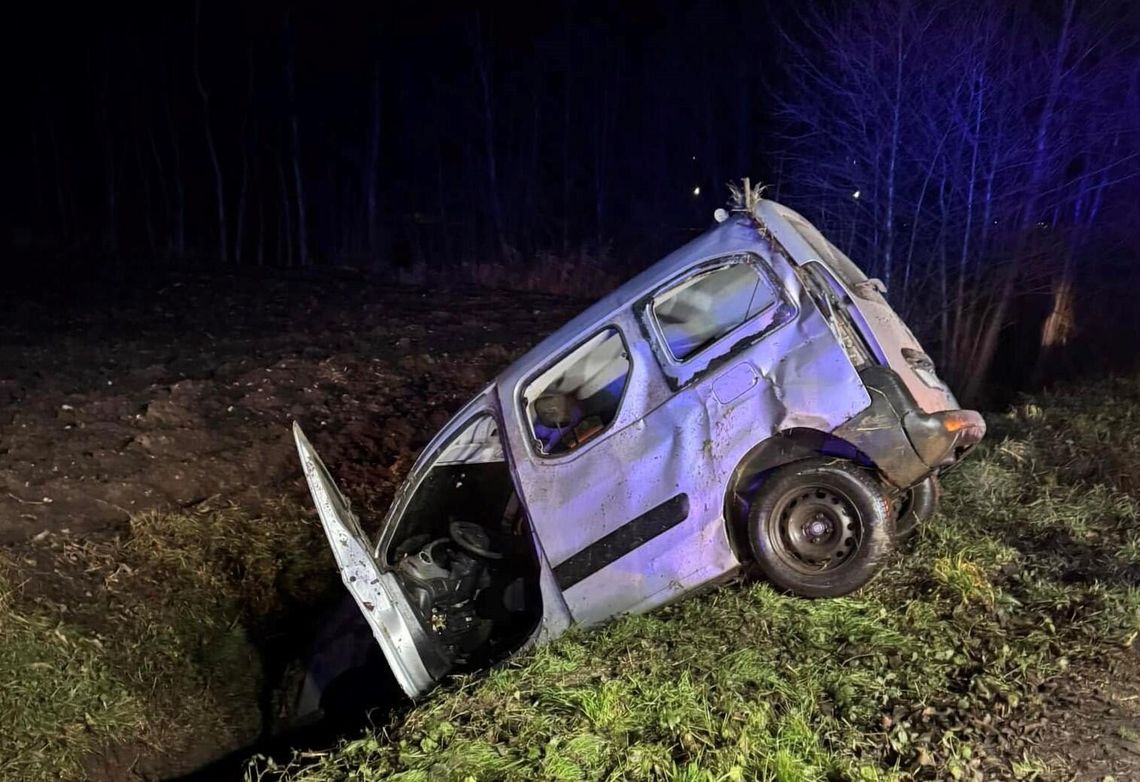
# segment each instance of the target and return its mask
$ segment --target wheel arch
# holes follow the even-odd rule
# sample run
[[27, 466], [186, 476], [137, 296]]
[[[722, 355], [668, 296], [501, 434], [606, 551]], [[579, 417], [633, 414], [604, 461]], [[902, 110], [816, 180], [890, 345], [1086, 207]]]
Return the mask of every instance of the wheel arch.
[[744, 561], [752, 559], [747, 533], [747, 522], [752, 499], [762, 485], [766, 475], [778, 468], [795, 462], [822, 457], [828, 457], [852, 462], [876, 471], [877, 467], [871, 459], [850, 442], [833, 434], [806, 427], [797, 427], [781, 431], [757, 444], [745, 455], [734, 469], [729, 479], [724, 501], [727, 532], [730, 543], [738, 559]]

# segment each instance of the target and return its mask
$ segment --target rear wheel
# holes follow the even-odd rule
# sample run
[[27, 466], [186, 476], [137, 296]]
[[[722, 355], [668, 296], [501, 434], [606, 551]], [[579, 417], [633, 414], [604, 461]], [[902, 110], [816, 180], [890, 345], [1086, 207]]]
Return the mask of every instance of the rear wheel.
[[831, 597], [846, 594], [862, 587], [877, 573], [894, 540], [894, 517], [883, 488], [872, 474], [848, 462], [836, 460], [813, 459], [787, 465], [775, 471], [765, 483], [751, 509], [749, 519], [750, 543], [759, 569], [775, 585], [804, 597]]
[[936, 476], [933, 474], [904, 493], [899, 504], [898, 519], [896, 525], [896, 536], [900, 541], [912, 537], [919, 526], [934, 516], [937, 511], [941, 493], [940, 484]]

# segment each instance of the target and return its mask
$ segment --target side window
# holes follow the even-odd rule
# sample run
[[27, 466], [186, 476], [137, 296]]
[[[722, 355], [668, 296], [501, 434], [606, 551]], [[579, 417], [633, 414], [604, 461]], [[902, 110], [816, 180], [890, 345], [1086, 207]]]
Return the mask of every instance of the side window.
[[678, 361], [684, 361], [776, 303], [778, 298], [768, 278], [743, 257], [740, 261], [698, 274], [655, 296], [650, 307], [670, 353]]
[[522, 393], [525, 412], [540, 455], [557, 455], [573, 450], [603, 432], [615, 420], [630, 371], [630, 360], [622, 337], [616, 328], [608, 327], [584, 342], [532, 381]]

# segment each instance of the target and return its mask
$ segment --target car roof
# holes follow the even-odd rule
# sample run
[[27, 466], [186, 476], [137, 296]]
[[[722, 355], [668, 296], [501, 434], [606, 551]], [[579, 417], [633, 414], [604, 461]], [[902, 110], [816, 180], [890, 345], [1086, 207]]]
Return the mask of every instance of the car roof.
[[772, 200], [760, 199], [750, 212], [740, 209], [733, 210], [727, 219], [666, 256], [601, 298], [548, 336], [514, 362], [493, 381], [492, 385], [505, 392], [535, 369], [571, 347], [583, 337], [613, 320], [614, 316], [653, 290], [694, 266], [717, 257], [768, 248], [762, 229], [766, 228], [783, 240], [790, 230], [797, 244], [802, 241], [787, 222], [787, 218], [796, 219], [810, 226], [809, 222], [795, 211]]
[[547, 337], [517, 360], [496, 379], [495, 384], [504, 389], [540, 365], [544, 365], [554, 356], [573, 346], [580, 338], [610, 322], [616, 313], [622, 311], [657, 287], [703, 261], [726, 255], [756, 250], [766, 245], [754, 217], [745, 212], [734, 212], [729, 219], [689, 242], [649, 267], [598, 300]]

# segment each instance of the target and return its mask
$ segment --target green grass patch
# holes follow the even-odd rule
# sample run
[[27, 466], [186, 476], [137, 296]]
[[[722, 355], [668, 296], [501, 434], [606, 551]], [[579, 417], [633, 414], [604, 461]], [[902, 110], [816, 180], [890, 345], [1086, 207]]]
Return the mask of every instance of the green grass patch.
[[[0, 683], [0, 778], [42, 780], [79, 777], [83, 755], [120, 744], [140, 748], [164, 771], [178, 770], [177, 758], [183, 753], [201, 759], [256, 738], [261, 727], [259, 699], [262, 682], [260, 656], [252, 640], [326, 589], [335, 572], [319, 527], [304, 508], [283, 504], [260, 516], [229, 506], [203, 505], [188, 513], [147, 513], [132, 519], [129, 535], [117, 540], [80, 544], [48, 538], [33, 553], [42, 569], [49, 562], [55, 575], [49, 590], [7, 590], [0, 594]], [[9, 584], [18, 583], [19, 561], [10, 569]]]
[[943, 511], [859, 596], [814, 602], [779, 594], [764, 584], [735, 584], [644, 616], [622, 618], [594, 632], [577, 631], [483, 674], [455, 679], [388, 724], [324, 751], [297, 757], [283, 768], [262, 760], [248, 770], [248, 778], [319, 782], [327, 780], [695, 780], [842, 780], [1046, 778], [1058, 773], [1006, 734], [1018, 717], [1040, 706], [1042, 685], [1079, 660], [1100, 658], [1131, 646], [1140, 632], [1136, 526], [1140, 503], [1127, 471], [1139, 452], [1105, 454], [1140, 443], [1140, 383], [1133, 379], [1059, 392], [990, 420], [992, 434], [985, 446], [946, 478]]
[[107, 661], [105, 647], [95, 638], [75, 628], [39, 615], [22, 613], [13, 608], [11, 589], [6, 578], [0, 575], [0, 679], [4, 684], [0, 689], [0, 779], [50, 780], [79, 775], [85, 755], [103, 744], [140, 731], [146, 722], [144, 705]]

